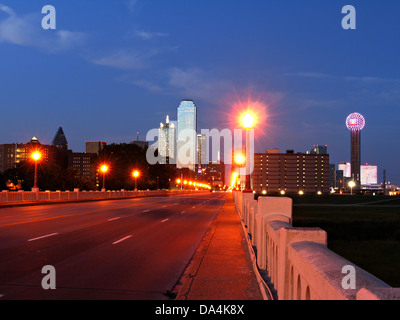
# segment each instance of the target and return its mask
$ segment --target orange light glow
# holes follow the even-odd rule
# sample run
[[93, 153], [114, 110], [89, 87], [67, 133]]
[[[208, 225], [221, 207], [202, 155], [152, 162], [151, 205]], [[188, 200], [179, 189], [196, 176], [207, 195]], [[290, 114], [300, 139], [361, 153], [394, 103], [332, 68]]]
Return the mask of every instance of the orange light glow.
[[231, 182], [231, 186], [232, 188], [235, 187], [237, 181], [238, 175], [238, 174], [236, 171], [232, 173]]
[[100, 169], [103, 173], [106, 173], [108, 170], [108, 166], [106, 165], [102, 165]]
[[37, 151], [35, 151], [32, 155], [33, 160], [37, 161], [40, 160], [41, 156], [41, 154]]
[[239, 165], [243, 165], [245, 162], [245, 156], [243, 154], [239, 153], [240, 154], [235, 155], [235, 159], [234, 159], [236, 164]]
[[176, 182], [178, 184], [180, 184], [181, 183], [181, 179], [177, 179]]
[[139, 177], [140, 173], [138, 170], [134, 170], [132, 174], [134, 178], [135, 176], [135, 178]]

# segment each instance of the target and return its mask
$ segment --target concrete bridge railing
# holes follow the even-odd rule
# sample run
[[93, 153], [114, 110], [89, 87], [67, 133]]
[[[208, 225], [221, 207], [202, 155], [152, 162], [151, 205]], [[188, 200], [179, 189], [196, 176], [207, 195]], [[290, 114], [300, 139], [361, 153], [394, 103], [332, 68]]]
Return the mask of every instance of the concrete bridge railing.
[[285, 197], [259, 197], [257, 202], [252, 193], [243, 193], [239, 191], [233, 191], [233, 196], [236, 208], [247, 228], [252, 244], [256, 248], [257, 256], [257, 264], [260, 270], [266, 270], [270, 281], [273, 285], [279, 299], [284, 300], [377, 300], [400, 299], [400, 288], [393, 288], [376, 277], [355, 265], [351, 262], [327, 248], [327, 233], [319, 228], [300, 228], [292, 226], [292, 199]]
[[[182, 191], [177, 190], [171, 191], [164, 191], [160, 190], [152, 191], [149, 190], [145, 191], [130, 191], [126, 190], [110, 191], [112, 190], [104, 191], [81, 191], [78, 189], [74, 189], [74, 191], [42, 191], [38, 192], [28, 191], [22, 191], [14, 192], [4, 191], [0, 192], [0, 203], [13, 203], [26, 202], [49, 201], [57, 201], [80, 200], [100, 199], [133, 197], [150, 196], [154, 196], [170, 194], [182, 194], [190, 191]], [[202, 191], [192, 191], [190, 192], [204, 192]]]

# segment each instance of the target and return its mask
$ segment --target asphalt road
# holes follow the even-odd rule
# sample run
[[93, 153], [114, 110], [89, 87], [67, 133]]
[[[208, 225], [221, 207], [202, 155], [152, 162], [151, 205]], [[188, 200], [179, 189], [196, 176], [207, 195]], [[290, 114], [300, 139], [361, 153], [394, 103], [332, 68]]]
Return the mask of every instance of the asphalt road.
[[[159, 300], [168, 299], [166, 292], [172, 290], [184, 271], [199, 244], [224, 202], [226, 195], [222, 193], [203, 193], [203, 194], [76, 203], [6, 208], [0, 209], [0, 300], [45, 299], [104, 299], [108, 300], [117, 299]], [[42, 272], [42, 268], [47, 265], [55, 267], [55, 277], [56, 289], [43, 289], [41, 280], [48, 275]]]

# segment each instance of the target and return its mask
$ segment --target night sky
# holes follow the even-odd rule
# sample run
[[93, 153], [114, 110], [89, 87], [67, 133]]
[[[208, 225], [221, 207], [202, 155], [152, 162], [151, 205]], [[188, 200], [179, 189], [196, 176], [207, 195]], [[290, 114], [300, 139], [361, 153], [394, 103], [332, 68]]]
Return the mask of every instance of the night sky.
[[[367, 125], [362, 133], [362, 162], [378, 165], [380, 181], [385, 168], [389, 182], [400, 184], [399, 150], [400, 82], [400, 1], [290, 0], [273, 1], [251, 0], [153, 0], [149, 1], [63, 0], [0, 0], [0, 143], [25, 143], [35, 136], [43, 143], [50, 144], [58, 128], [62, 126], [72, 150], [83, 153], [86, 140], [102, 140], [119, 143], [134, 140], [138, 130], [142, 141], [150, 129], [158, 127], [168, 113], [171, 120], [176, 120], [177, 107], [182, 99], [193, 99], [198, 109], [198, 128], [233, 128], [232, 118], [237, 104], [253, 103], [263, 109], [265, 120], [256, 130], [256, 151], [263, 152], [268, 148], [293, 149], [299, 153], [312, 148], [314, 144], [327, 145], [332, 164], [350, 160], [350, 134], [345, 125], [346, 116], [354, 111], [363, 114]], [[354, 5], [357, 11], [357, 30], [344, 30], [341, 25], [343, 5]], [[56, 30], [42, 30], [42, 7], [48, 3], [56, 7]]]

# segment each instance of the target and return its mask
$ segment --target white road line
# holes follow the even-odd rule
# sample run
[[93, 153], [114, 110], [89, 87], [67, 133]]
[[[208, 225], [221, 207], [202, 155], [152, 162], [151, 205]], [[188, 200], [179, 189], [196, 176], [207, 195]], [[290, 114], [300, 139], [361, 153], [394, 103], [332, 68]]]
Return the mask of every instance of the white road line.
[[121, 219], [120, 218], [120, 217], [117, 217], [113, 218], [107, 220], [110, 221]]
[[143, 213], [151, 211], [149, 210], [145, 210], [141, 212], [143, 212]]
[[119, 243], [133, 236], [131, 235], [128, 236], [123, 238], [112, 243], [114, 245]]
[[163, 220], [160, 222], [163, 223], [169, 220], [168, 218]]
[[52, 233], [54, 234], [50, 234], [42, 236], [35, 238], [29, 239], [28, 242], [38, 240], [44, 238], [50, 237], [59, 234], [57, 233]]

